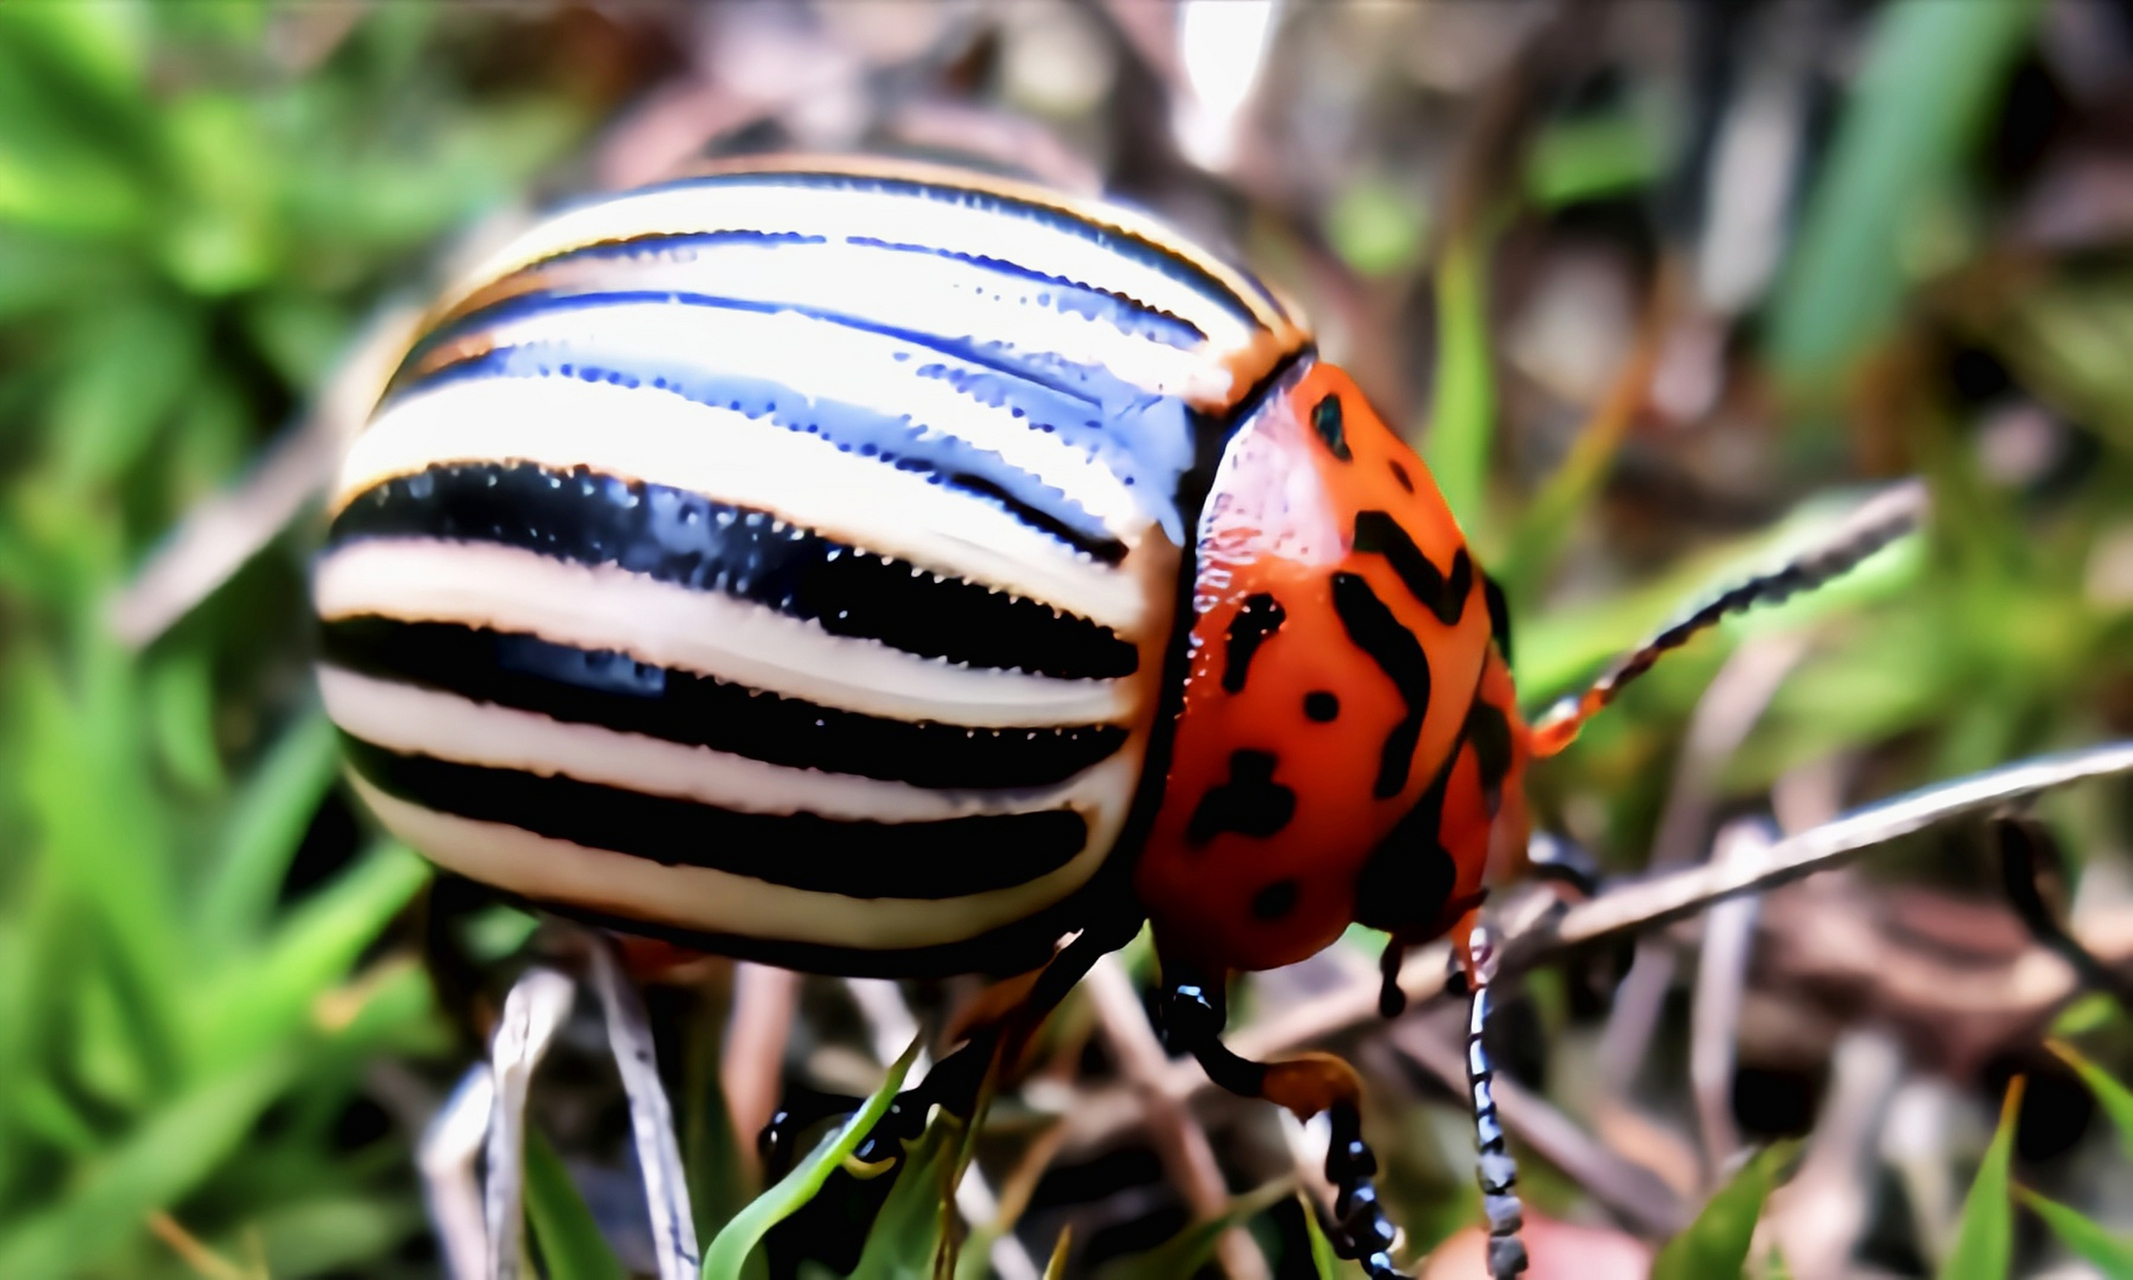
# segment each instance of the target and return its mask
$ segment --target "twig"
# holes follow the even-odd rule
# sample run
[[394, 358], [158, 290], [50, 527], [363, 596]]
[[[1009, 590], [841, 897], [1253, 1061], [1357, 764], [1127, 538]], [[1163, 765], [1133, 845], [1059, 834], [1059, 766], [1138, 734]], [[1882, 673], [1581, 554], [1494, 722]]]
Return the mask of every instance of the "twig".
[[147, 1224], [152, 1232], [175, 1252], [194, 1272], [208, 1280], [252, 1280], [247, 1271], [230, 1262], [194, 1235], [167, 1212], [159, 1210], [149, 1214]]
[[[1499, 1116], [1506, 1130], [1582, 1185], [1597, 1200], [1648, 1235], [1672, 1235], [1688, 1223], [1690, 1214], [1679, 1198], [1656, 1174], [1606, 1148], [1545, 1100], [1500, 1072], [1494, 1079], [1494, 1096]], [[1404, 1018], [1391, 1029], [1387, 1038], [1399, 1052], [1464, 1097], [1467, 1081], [1462, 1039], [1463, 1021], [1423, 1014]]]
[[318, 396], [309, 414], [274, 440], [264, 458], [237, 485], [197, 505], [106, 606], [106, 623], [122, 643], [136, 650], [147, 646], [221, 586], [295, 520], [301, 509], [328, 485], [340, 453], [365, 418], [413, 336], [421, 311], [405, 305], [387, 307], [376, 315]]
[[[1657, 871], [1693, 862], [1711, 820], [1718, 778], [1806, 648], [1805, 638], [1793, 632], [1748, 639], [1728, 658], [1698, 703], [1685, 734], [1678, 767], [1653, 842], [1648, 868]], [[1660, 937], [1647, 937], [1639, 941], [1630, 968], [1618, 985], [1596, 1057], [1602, 1092], [1612, 1095], [1622, 1094], [1643, 1060], [1676, 967], [1674, 946]]]
[[[1084, 980], [1103, 1034], [1120, 1067], [1120, 1073], [1140, 1094], [1149, 1131], [1175, 1185], [1179, 1187], [1196, 1219], [1217, 1220], [1229, 1210], [1230, 1195], [1206, 1135], [1180, 1097], [1169, 1092], [1170, 1061], [1147, 1018], [1126, 971], [1115, 955], [1102, 956]], [[1231, 1280], [1268, 1280], [1264, 1257], [1242, 1228], [1232, 1227], [1224, 1231], [1217, 1245], [1217, 1260]], [[1185, 1064], [1197, 1074], [1197, 1064]]]
[[568, 976], [554, 969], [533, 968], [521, 977], [508, 993], [492, 1045], [491, 1066], [495, 1082], [495, 1101], [488, 1133], [486, 1213], [490, 1280], [518, 1280], [524, 1258], [523, 1163], [526, 1106], [531, 1078], [572, 1006], [576, 986]]
[[1831, 1084], [1802, 1165], [1791, 1181], [1773, 1194], [1769, 1221], [1793, 1276], [1801, 1280], [1832, 1280], [1841, 1275], [1865, 1222], [1869, 1199], [1864, 1166], [1871, 1152], [1902, 1069], [1902, 1052], [1891, 1038], [1880, 1032], [1856, 1031], [1839, 1043], [1833, 1056]]
[[743, 1164], [760, 1176], [760, 1159], [755, 1140], [776, 1113], [782, 1086], [782, 1066], [802, 979], [794, 972], [741, 961], [734, 966], [731, 1012], [720, 1067], [720, 1081]]
[[[1741, 1140], [1733, 1118], [1731, 1097], [1743, 997], [1760, 901], [1748, 896], [1719, 904], [1707, 915], [1692, 1004], [1689, 1066], [1704, 1154], [1707, 1186], [1724, 1176]], [[1764, 823], [1751, 821], [1732, 824], [1719, 837], [1714, 863], [1721, 867], [1758, 856], [1768, 848], [1772, 839]]]
[[644, 1182], [659, 1280], [696, 1280], [699, 1272], [698, 1242], [669, 1100], [659, 1076], [653, 1035], [639, 994], [623, 973], [612, 940], [596, 933], [589, 938], [590, 965], [595, 991], [604, 1012], [610, 1047], [628, 1101], [632, 1131]]
[[2120, 741], [2010, 765], [1987, 773], [1924, 788], [1861, 810], [1776, 843], [1758, 857], [1727, 866], [1703, 866], [1640, 881], [1571, 908], [1556, 920], [1510, 941], [1507, 952], [1528, 962], [1544, 954], [1591, 944], [1622, 933], [1664, 926], [1729, 898], [1796, 880], [1812, 873], [1837, 867], [1858, 853], [1937, 823], [2072, 782], [2133, 770], [2133, 741]]
[[[1722, 868], [1696, 867], [1625, 885], [1557, 916], [1541, 915], [1506, 927], [1505, 968], [1509, 972], [1619, 933], [1655, 928], [1692, 915], [1719, 901], [1835, 867], [1861, 851], [1944, 820], [1992, 807], [2009, 799], [2084, 780], [2133, 770], [2133, 742], [2117, 742], [2069, 753], [2021, 762], [1988, 773], [1925, 788], [1857, 811], [1774, 844], [1750, 861]], [[1262, 1059], [1325, 1040], [1377, 1018], [1377, 979], [1359, 972], [1349, 982], [1275, 1018], [1241, 1030], [1230, 1038], [1231, 1047], [1244, 1056]], [[1409, 951], [1398, 978], [1413, 1007], [1434, 1001], [1443, 993], [1451, 949], [1442, 940]], [[1082, 1149], [1107, 1141], [1132, 1123], [1131, 1117], [1095, 1096], [1070, 1117], [1069, 1148]], [[1194, 1063], [1166, 1064], [1157, 1078], [1162, 1095], [1182, 1102], [1211, 1086]], [[2040, 957], [2061, 979], [2067, 976], [2064, 964], [2040, 952]], [[2047, 990], [2032, 982], [2025, 990]]]
[[489, 1272], [489, 1250], [481, 1190], [476, 1174], [476, 1163], [484, 1144], [495, 1102], [494, 1076], [487, 1062], [478, 1062], [471, 1067], [422, 1132], [418, 1148], [418, 1164], [424, 1184], [426, 1205], [443, 1249], [449, 1280], [482, 1280]]

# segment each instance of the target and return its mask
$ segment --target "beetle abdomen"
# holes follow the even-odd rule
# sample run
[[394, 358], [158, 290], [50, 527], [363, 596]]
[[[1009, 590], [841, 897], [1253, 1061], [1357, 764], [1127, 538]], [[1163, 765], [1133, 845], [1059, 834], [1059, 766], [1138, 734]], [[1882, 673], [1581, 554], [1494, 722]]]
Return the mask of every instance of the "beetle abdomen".
[[345, 461], [314, 589], [324, 628], [323, 690], [359, 790], [388, 826], [443, 865], [526, 897], [805, 967], [881, 972], [992, 966], [1058, 935], [1059, 912], [1113, 849], [1139, 782], [1173, 625], [1180, 547], [1192, 521], [1177, 493], [1207, 427], [1303, 338], [1263, 291], [1208, 257], [1111, 212], [944, 170], [819, 167], [722, 172], [586, 205], [537, 228], [440, 309]]

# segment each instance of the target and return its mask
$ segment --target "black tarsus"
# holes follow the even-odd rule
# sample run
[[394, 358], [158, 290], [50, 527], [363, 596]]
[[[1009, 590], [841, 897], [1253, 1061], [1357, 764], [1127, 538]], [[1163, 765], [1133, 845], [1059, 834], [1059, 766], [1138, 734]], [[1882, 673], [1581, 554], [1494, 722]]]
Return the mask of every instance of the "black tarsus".
[[1476, 981], [1472, 985], [1466, 1059], [1472, 1116], [1475, 1124], [1478, 1154], [1477, 1176], [1489, 1229], [1487, 1259], [1491, 1280], [1513, 1280], [1528, 1269], [1528, 1258], [1520, 1234], [1523, 1225], [1522, 1206], [1517, 1194], [1517, 1169], [1498, 1118], [1493, 1093], [1494, 1064], [1485, 1047], [1485, 1033], [1490, 1007], [1490, 971], [1494, 966], [1493, 945], [1477, 927], [1477, 939], [1470, 944], [1475, 952]]

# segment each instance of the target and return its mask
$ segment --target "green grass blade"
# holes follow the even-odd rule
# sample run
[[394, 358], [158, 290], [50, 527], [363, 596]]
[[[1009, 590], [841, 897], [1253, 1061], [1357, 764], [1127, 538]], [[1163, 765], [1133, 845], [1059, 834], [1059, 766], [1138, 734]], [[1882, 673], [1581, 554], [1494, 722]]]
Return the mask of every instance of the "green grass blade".
[[525, 1151], [525, 1205], [533, 1236], [538, 1244], [547, 1280], [623, 1280], [626, 1274], [600, 1230], [596, 1220], [552, 1145], [538, 1129], [528, 1126]]
[[19, 779], [29, 815], [42, 835], [41, 855], [93, 918], [84, 922], [88, 943], [74, 941], [78, 953], [103, 943], [147, 1073], [163, 1081], [175, 1074], [177, 1039], [174, 1014], [183, 1007], [190, 950], [185, 947], [167, 842], [172, 819], [146, 774], [136, 683], [123, 657], [110, 645], [93, 640], [83, 645], [66, 677], [60, 663], [43, 650], [26, 647], [15, 662], [5, 694], [21, 714], [28, 759]]
[[1342, 1260], [1321, 1227], [1317, 1211], [1306, 1196], [1299, 1195], [1298, 1199], [1303, 1212], [1309, 1244], [1314, 1276], [1319, 1280], [1351, 1280], [1360, 1273], [1359, 1264]]
[[385, 925], [419, 890], [430, 874], [426, 863], [404, 846], [389, 843], [377, 847], [339, 879], [302, 904], [263, 951], [219, 979], [197, 1023], [191, 1054], [196, 1070], [209, 1075], [258, 1052], [304, 1024], [316, 999], [344, 976]]
[[2133, 1092], [2114, 1078], [2106, 1071], [2066, 1042], [2054, 1039], [2047, 1041], [2047, 1047], [2076, 1071], [2108, 1115], [2118, 1131], [2122, 1150], [2129, 1159], [2133, 1159]]
[[1534, 596], [1581, 516], [1599, 494], [1649, 384], [1657, 353], [1656, 331], [1648, 318], [1624, 368], [1591, 414], [1560, 465], [1543, 484], [1521, 517], [1497, 573], [1513, 602]]
[[1191, 1223], [1173, 1237], [1147, 1252], [1114, 1260], [1099, 1271], [1100, 1280], [1167, 1280], [1194, 1275], [1213, 1258], [1220, 1237], [1231, 1228], [1240, 1225], [1294, 1193], [1294, 1181], [1286, 1180], [1273, 1182], [1233, 1199], [1226, 1211], [1213, 1218]]
[[741, 1280], [748, 1258], [767, 1231], [813, 1198], [833, 1171], [850, 1155], [891, 1105], [920, 1047], [916, 1040], [889, 1069], [886, 1079], [860, 1110], [778, 1182], [740, 1211], [714, 1238], [705, 1253], [701, 1273], [703, 1280]]
[[2066, 1248], [2092, 1264], [2107, 1276], [2133, 1276], [2133, 1238], [2113, 1233], [2079, 1212], [2018, 1186], [2014, 1191], [2025, 1205], [2043, 1219]]
[[1913, 225], [1921, 196], [1938, 191], [1972, 140], [2041, 6], [2024, 0], [1897, 0], [1878, 15], [1868, 54], [1827, 163], [1815, 185], [1794, 252], [1773, 301], [1768, 349], [1779, 380], [1797, 392], [1820, 387], [1840, 376], [1894, 323], [1906, 284], [1906, 233]]
[[1747, 1263], [1754, 1230], [1767, 1199], [1793, 1155], [1797, 1143], [1781, 1142], [1765, 1148], [1751, 1157], [1725, 1186], [1715, 1193], [1692, 1224], [1663, 1247], [1654, 1262], [1651, 1280], [1708, 1280], [1719, 1277], [1740, 1277]]
[[2024, 1081], [2018, 1076], [2009, 1086], [2003, 1105], [1999, 1125], [1965, 1200], [1954, 1243], [1938, 1274], [1941, 1280], [2002, 1280], [2010, 1274], [2013, 1240], [2012, 1206], [2010, 1194], [2010, 1168], [2014, 1131], [2023, 1091]]
[[60, 1201], [0, 1234], [0, 1275], [13, 1280], [54, 1280], [80, 1274], [139, 1235], [149, 1212], [172, 1205], [237, 1150], [263, 1111], [296, 1074], [296, 1057], [276, 1052], [254, 1058], [239, 1069], [193, 1089], [151, 1117]]
[[910, 1145], [907, 1159], [871, 1228], [858, 1263], [846, 1280], [902, 1280], [934, 1276], [950, 1238], [948, 1231], [955, 1182], [963, 1170], [975, 1125], [942, 1109], [918, 1141]]
[[332, 783], [338, 755], [335, 732], [322, 710], [314, 709], [286, 731], [248, 780], [236, 804], [195, 914], [200, 944], [224, 952], [257, 939], [271, 915], [281, 884], [313, 814]]
[[1471, 539], [1486, 525], [1485, 490], [1496, 411], [1491, 342], [1485, 305], [1487, 239], [1472, 229], [1449, 241], [1435, 276], [1438, 317], [1437, 365], [1431, 418], [1422, 453], [1446, 502]]

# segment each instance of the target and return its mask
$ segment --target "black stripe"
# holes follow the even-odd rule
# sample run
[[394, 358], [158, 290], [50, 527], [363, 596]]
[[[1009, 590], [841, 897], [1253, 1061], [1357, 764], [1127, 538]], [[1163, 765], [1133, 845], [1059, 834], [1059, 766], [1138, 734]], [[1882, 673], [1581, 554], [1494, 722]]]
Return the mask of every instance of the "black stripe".
[[1382, 799], [1398, 794], [1407, 783], [1431, 694], [1431, 675], [1426, 651], [1360, 575], [1337, 572], [1333, 578], [1333, 603], [1349, 638], [1379, 665], [1396, 686], [1405, 704], [1405, 714], [1389, 733], [1381, 751], [1381, 763], [1373, 794]]
[[368, 676], [403, 681], [558, 719], [707, 747], [777, 764], [904, 782], [937, 789], [991, 789], [1057, 784], [1118, 751], [1129, 733], [1116, 724], [1031, 728], [977, 728], [865, 715], [695, 674], [636, 662], [626, 654], [570, 648], [530, 636], [442, 623], [410, 623], [368, 616], [331, 621], [323, 629], [323, 654], [333, 664]]
[[[917, 179], [834, 172], [765, 171], [696, 176], [677, 180], [664, 186], [757, 185], [913, 195], [1029, 220], [1099, 246], [1187, 285], [1244, 323], [1258, 325], [1249, 305], [1229, 286], [1171, 246], [1115, 226], [1099, 223], [1065, 209], [974, 187], [957, 186]], [[1281, 310], [1263, 284], [1240, 272], [1275, 311]]]
[[[1030, 916], [971, 937], [910, 948], [865, 948], [714, 932], [623, 917], [580, 904], [536, 900], [491, 887], [487, 891], [502, 900], [540, 908], [614, 932], [662, 939], [704, 954], [750, 960], [797, 971], [843, 977], [938, 978], [977, 974], [1003, 978], [1032, 972], [1050, 961], [1059, 937], [1087, 927], [1096, 903], [1118, 900], [1104, 891], [1118, 888], [1101, 868], [1093, 881], [1062, 900], [1034, 910]], [[1113, 859], [1106, 867], [1117, 867], [1124, 859]]]
[[1355, 552], [1383, 555], [1412, 595], [1446, 626], [1455, 625], [1461, 620], [1473, 583], [1472, 560], [1463, 545], [1455, 553], [1449, 578], [1428, 559], [1393, 515], [1381, 510], [1358, 511], [1352, 538]]
[[[662, 275], [675, 265], [693, 262], [700, 251], [734, 245], [771, 249], [828, 245], [828, 236], [753, 231], [726, 230], [707, 232], [652, 232], [565, 250], [539, 260], [495, 283], [525, 289], [662, 287], [672, 280]], [[1188, 351], [1207, 340], [1205, 332], [1191, 322], [1119, 292], [1098, 288], [1000, 259], [936, 246], [894, 242], [871, 236], [846, 235], [842, 243], [891, 253], [920, 254], [962, 263], [991, 276], [1039, 287], [1037, 303], [1058, 313], [1105, 321], [1122, 332]], [[805, 270], [804, 257], [795, 259], [796, 269]]]
[[1041, 287], [1037, 304], [1068, 314], [1105, 321], [1121, 331], [1188, 351], [1206, 341], [1206, 332], [1188, 320], [1121, 292], [1084, 284], [995, 257], [926, 245], [893, 242], [874, 237], [854, 235], [844, 238], [848, 244], [896, 252], [924, 254], [961, 262]]
[[[585, 333], [566, 341], [541, 341], [466, 354], [398, 387], [396, 397], [457, 382], [487, 378], [563, 378], [673, 395], [705, 406], [727, 409], [795, 433], [816, 436], [841, 452], [868, 458], [941, 486], [978, 495], [1069, 546], [1110, 565], [1120, 563], [1128, 550], [1100, 519], [1063, 490], [948, 428], [806, 392], [776, 381], [722, 368], [714, 357], [684, 362], [654, 359], [627, 348], [599, 341], [597, 324], [589, 323]], [[689, 301], [690, 295], [539, 295], [521, 296], [474, 314], [467, 325], [495, 325], [505, 312], [594, 311], [607, 306], [654, 301], [673, 307], [701, 305], [706, 309], [763, 310], [719, 300]], [[925, 377], [932, 366], [921, 366], [912, 373]]]
[[879, 641], [903, 651], [981, 667], [1023, 670], [1062, 678], [1116, 678], [1136, 671], [1138, 651], [1108, 628], [1037, 602], [955, 578], [936, 579], [906, 562], [873, 555], [774, 518], [769, 512], [722, 503], [685, 490], [603, 476], [579, 467], [568, 472], [524, 464], [446, 465], [382, 482], [350, 501], [333, 523], [328, 549], [366, 537], [425, 537], [500, 543], [587, 565], [607, 564], [695, 590], [718, 591], [818, 624], [831, 634]]
[[[1177, 450], [1190, 435], [1189, 411], [1176, 397], [1154, 395], [1098, 365], [1065, 360], [1050, 353], [1017, 354], [979, 335], [937, 335], [875, 318], [779, 302], [670, 290], [517, 294], [460, 317], [423, 340], [404, 362], [387, 393], [386, 408], [413, 392], [468, 378], [556, 376], [664, 391], [698, 403], [770, 419], [783, 428], [821, 436], [841, 450], [883, 458], [952, 483], [961, 476], [985, 475], [1033, 505], [1049, 504], [1054, 514], [1097, 542], [1107, 537], [1103, 523], [1055, 487], [950, 432], [931, 431], [904, 418], [799, 394], [792, 388], [719, 365], [718, 351], [709, 347], [693, 359], [656, 365], [628, 349], [602, 345], [597, 312], [606, 307], [658, 306], [685, 324], [688, 313], [674, 308], [795, 316], [883, 339], [903, 349], [888, 352], [916, 377], [939, 380], [966, 398], [1001, 409], [1087, 453], [1129, 485], [1160, 493], [1176, 481]], [[569, 337], [495, 348], [493, 331], [513, 321], [545, 315], [566, 315], [586, 322]], [[446, 363], [427, 367], [427, 347], [473, 338]]]
[[991, 499], [1024, 523], [1108, 566], [1118, 566], [1125, 558], [1129, 550], [1121, 540], [1107, 536], [1093, 536], [1076, 528], [1053, 512], [1023, 499], [988, 477], [957, 471], [939, 473], [946, 486]]
[[396, 753], [343, 733], [344, 752], [359, 774], [388, 794], [427, 808], [479, 821], [507, 824], [551, 838], [671, 864], [707, 867], [787, 887], [861, 898], [945, 899], [1023, 884], [1065, 865], [1087, 845], [1085, 819], [1071, 808], [904, 823], [835, 820], [809, 813], [782, 815], [753, 814], [572, 779]]

